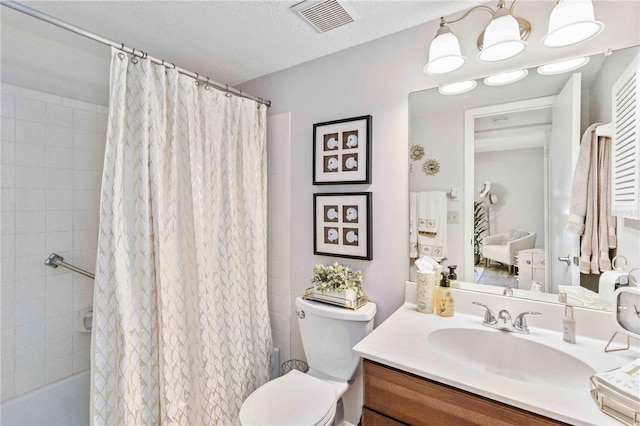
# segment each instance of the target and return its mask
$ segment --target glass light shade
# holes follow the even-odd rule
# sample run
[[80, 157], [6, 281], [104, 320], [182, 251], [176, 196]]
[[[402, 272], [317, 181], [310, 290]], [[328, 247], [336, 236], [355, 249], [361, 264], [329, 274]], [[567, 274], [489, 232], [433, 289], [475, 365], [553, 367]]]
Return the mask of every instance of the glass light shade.
[[492, 19], [485, 30], [483, 48], [477, 57], [480, 62], [495, 62], [505, 60], [515, 56], [522, 52], [526, 48], [526, 43], [520, 39], [520, 29], [517, 21], [511, 14], [506, 14]]
[[563, 0], [554, 7], [550, 17], [547, 35], [542, 40], [543, 45], [547, 47], [562, 47], [574, 45], [591, 39], [598, 35], [604, 28], [604, 24], [595, 20], [593, 5], [591, 0]]
[[426, 74], [435, 75], [439, 75], [454, 71], [463, 66], [467, 59], [461, 55], [459, 42], [455, 35], [449, 30], [437, 35], [430, 45], [429, 52], [429, 61], [425, 66], [423, 70]]
[[504, 85], [516, 82], [525, 78], [528, 74], [528, 70], [525, 69], [521, 70], [517, 70], [513, 71], [505, 72], [487, 77], [483, 80], [485, 84], [491, 86], [497, 86]]
[[553, 63], [544, 65], [537, 68], [537, 72], [542, 75], [551, 75], [558, 74], [566, 72], [573, 71], [582, 67], [588, 63], [590, 59], [589, 57], [579, 57], [581, 58], [576, 58]]
[[448, 84], [440, 86], [439, 89], [440, 94], [447, 95], [455, 95], [465, 93], [472, 90], [477, 86], [477, 82], [474, 80], [468, 80], [470, 81], [465, 81], [453, 83]]

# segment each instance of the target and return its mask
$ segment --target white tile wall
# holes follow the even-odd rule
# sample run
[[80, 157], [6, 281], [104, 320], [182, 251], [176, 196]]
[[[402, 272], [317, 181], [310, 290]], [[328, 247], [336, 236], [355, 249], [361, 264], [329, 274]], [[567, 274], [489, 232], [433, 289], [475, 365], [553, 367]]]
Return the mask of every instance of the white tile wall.
[[44, 266], [43, 261], [52, 252], [57, 252], [68, 262], [90, 271], [94, 271], [97, 240], [99, 195], [108, 111], [105, 107], [2, 83], [0, 92], [1, 108], [1, 214], [1, 332], [1, 400], [5, 400], [89, 368], [90, 363], [89, 352], [90, 334], [77, 332], [76, 311], [92, 305], [93, 281], [62, 268], [54, 269]]
[[290, 235], [288, 225], [290, 208], [290, 113], [284, 113], [268, 117], [267, 125], [268, 163], [268, 293], [271, 322], [274, 346], [280, 349], [281, 362], [287, 361], [291, 357], [290, 345], [291, 323], [290, 264]]

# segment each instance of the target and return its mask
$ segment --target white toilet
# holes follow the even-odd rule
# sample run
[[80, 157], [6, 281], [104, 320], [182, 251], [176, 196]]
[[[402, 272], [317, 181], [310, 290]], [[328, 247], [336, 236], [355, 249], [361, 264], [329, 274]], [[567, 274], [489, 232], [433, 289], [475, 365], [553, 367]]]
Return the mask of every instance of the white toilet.
[[341, 398], [349, 387], [349, 382], [358, 366], [360, 358], [352, 352], [352, 347], [373, 330], [373, 321], [376, 311], [376, 305], [370, 302], [355, 311], [303, 299], [299, 296], [296, 300], [300, 332], [304, 350], [310, 370], [307, 374], [294, 370], [265, 384], [251, 394], [242, 405], [240, 413], [240, 421], [242, 425], [332, 425], [336, 416], [336, 410]]

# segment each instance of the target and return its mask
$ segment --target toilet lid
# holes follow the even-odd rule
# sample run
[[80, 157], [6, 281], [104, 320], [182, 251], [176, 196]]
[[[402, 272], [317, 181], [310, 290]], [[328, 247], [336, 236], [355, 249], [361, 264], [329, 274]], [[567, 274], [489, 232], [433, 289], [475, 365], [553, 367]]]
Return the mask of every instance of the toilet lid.
[[323, 381], [296, 370], [293, 370], [287, 374], [271, 381], [262, 386], [252, 393], [243, 404], [240, 413], [240, 421], [242, 425], [323, 425], [334, 416], [336, 407], [336, 394], [333, 386]]

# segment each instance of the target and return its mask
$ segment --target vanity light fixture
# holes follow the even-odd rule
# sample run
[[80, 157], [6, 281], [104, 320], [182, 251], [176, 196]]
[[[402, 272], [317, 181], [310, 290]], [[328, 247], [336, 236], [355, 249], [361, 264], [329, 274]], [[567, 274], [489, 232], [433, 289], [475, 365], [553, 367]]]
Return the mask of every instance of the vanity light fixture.
[[528, 70], [524, 69], [519, 70], [511, 71], [501, 73], [486, 77], [484, 80], [484, 83], [489, 86], [497, 86], [509, 84], [516, 82], [525, 78], [528, 74]]
[[443, 85], [439, 87], [439, 93], [443, 95], [456, 95], [468, 92], [472, 90], [477, 86], [477, 82], [474, 80], [467, 80], [469, 81], [464, 81], [447, 84]]
[[591, 39], [595, 37], [605, 28], [603, 23], [595, 20], [594, 8], [591, 0], [560, 0], [551, 12], [547, 34], [542, 40], [542, 44], [547, 47], [563, 47], [575, 45]]
[[[458, 19], [448, 20], [441, 16], [440, 26], [429, 48], [429, 59], [423, 70], [428, 75], [440, 75], [455, 71], [465, 64], [466, 58], [462, 56], [459, 42], [449, 26], [459, 23], [475, 10], [481, 10], [490, 14], [492, 18], [476, 41], [479, 51], [477, 60], [484, 63], [492, 63], [509, 59], [521, 53], [526, 47], [526, 41], [531, 33], [531, 24], [525, 19], [512, 15], [519, 0], [513, 0], [508, 8], [505, 0], [499, 0], [495, 9], [485, 5], [479, 5], [468, 10]], [[595, 21], [592, 0], [559, 0], [552, 12], [547, 35], [541, 40], [546, 47], [560, 47], [573, 45], [593, 38], [601, 32], [604, 26], [601, 22]]]
[[577, 58], [561, 61], [549, 64], [543, 65], [537, 68], [537, 72], [542, 75], [554, 75], [576, 70], [582, 67], [588, 63], [590, 59], [589, 57], [580, 57]]

